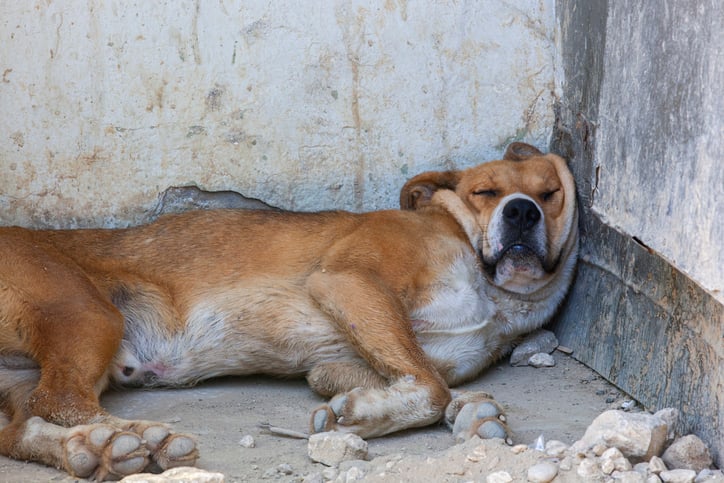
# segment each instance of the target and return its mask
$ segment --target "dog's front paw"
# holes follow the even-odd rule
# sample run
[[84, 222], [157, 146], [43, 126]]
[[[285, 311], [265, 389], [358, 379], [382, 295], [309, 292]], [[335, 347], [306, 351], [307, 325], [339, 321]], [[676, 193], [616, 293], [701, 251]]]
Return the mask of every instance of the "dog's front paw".
[[483, 439], [499, 438], [505, 440], [507, 444], [512, 444], [511, 434], [506, 422], [506, 417], [502, 408], [489, 394], [482, 392], [453, 392], [453, 399], [445, 410], [445, 422], [452, 428], [453, 435], [457, 442], [465, 441], [476, 435]]
[[75, 476], [94, 479], [100, 481], [112, 477], [120, 477], [140, 472], [149, 464], [149, 452], [141, 438], [132, 432], [121, 431], [111, 426], [103, 424], [77, 426], [65, 440], [65, 459], [68, 471]]

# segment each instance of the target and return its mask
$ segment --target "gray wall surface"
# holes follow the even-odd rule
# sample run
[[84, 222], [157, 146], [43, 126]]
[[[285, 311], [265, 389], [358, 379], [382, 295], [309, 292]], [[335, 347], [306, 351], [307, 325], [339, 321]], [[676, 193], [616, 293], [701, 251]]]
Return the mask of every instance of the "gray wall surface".
[[557, 6], [565, 81], [552, 148], [569, 157], [576, 176], [583, 213], [581, 219], [581, 258], [575, 285], [554, 327], [562, 342], [576, 349], [574, 355], [636, 398], [650, 411], [672, 406], [681, 410], [683, 427], [708, 441], [720, 466], [724, 455], [724, 309], [720, 291], [723, 280], [722, 219], [724, 192], [724, 121], [722, 59], [722, 14], [715, 2], [643, 2], [639, 9], [622, 0], [598, 2], [559, 0]]

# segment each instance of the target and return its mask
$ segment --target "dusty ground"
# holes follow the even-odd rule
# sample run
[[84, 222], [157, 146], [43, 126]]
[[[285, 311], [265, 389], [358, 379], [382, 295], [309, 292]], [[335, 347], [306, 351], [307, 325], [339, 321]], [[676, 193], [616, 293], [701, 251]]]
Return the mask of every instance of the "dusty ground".
[[[303, 381], [283, 381], [267, 378], [254, 377], [216, 380], [191, 389], [113, 392], [103, 397], [103, 404], [113, 413], [124, 418], [157, 420], [172, 423], [177, 430], [195, 434], [199, 437], [201, 456], [198, 467], [224, 473], [228, 482], [279, 481], [301, 481], [301, 477], [313, 472], [320, 472], [324, 467], [309, 460], [306, 454], [306, 441], [285, 438], [267, 434], [257, 428], [258, 422], [265, 421], [285, 428], [306, 430], [308, 413], [323, 400], [313, 393]], [[621, 402], [622, 394], [586, 367], [560, 352], [554, 352], [557, 363], [553, 368], [511, 367], [506, 361], [492, 368], [464, 388], [491, 392], [506, 409], [516, 443], [531, 444], [540, 433], [548, 440], [557, 439], [569, 444], [580, 438], [588, 425], [600, 412], [613, 406], [612, 400]], [[455, 443], [446, 427], [436, 426], [369, 441], [370, 458], [391, 454], [432, 456], [440, 454]], [[0, 482], [57, 481], [73, 481], [63, 473], [35, 464], [19, 462], [0, 457]], [[291, 465], [293, 472], [289, 475], [263, 476], [281, 464]], [[238, 442], [246, 434], [252, 435], [256, 443], [255, 448], [243, 448]], [[506, 461], [501, 461], [497, 468], [505, 469]]]

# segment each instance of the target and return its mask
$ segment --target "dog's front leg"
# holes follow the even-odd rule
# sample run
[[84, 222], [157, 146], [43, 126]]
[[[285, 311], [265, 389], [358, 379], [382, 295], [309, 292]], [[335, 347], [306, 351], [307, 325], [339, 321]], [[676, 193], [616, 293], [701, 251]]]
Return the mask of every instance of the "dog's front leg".
[[308, 288], [311, 295], [345, 335], [363, 359], [389, 383], [384, 388], [359, 388], [340, 394], [314, 411], [311, 420], [311, 431], [316, 432], [332, 430], [353, 432], [363, 437], [376, 437], [404, 429], [428, 425], [440, 420], [451, 397], [447, 385], [428, 359], [417, 342], [405, 310], [397, 296], [375, 275], [366, 276], [356, 272], [334, 272], [326, 270], [313, 273], [308, 280]]

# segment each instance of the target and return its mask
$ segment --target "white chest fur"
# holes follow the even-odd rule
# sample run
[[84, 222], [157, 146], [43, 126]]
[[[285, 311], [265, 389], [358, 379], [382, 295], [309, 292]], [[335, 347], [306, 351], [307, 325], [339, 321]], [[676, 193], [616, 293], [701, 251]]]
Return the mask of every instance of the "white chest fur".
[[415, 311], [411, 314], [413, 328], [425, 352], [434, 360], [450, 368], [447, 377], [449, 383], [459, 382], [474, 376], [492, 362], [493, 357], [504, 343], [505, 327], [496, 323], [497, 306], [486, 294], [484, 288], [486, 282], [483, 278], [476, 257], [470, 252], [457, 258], [446, 271], [442, 272], [436, 281], [430, 288], [430, 302]]

